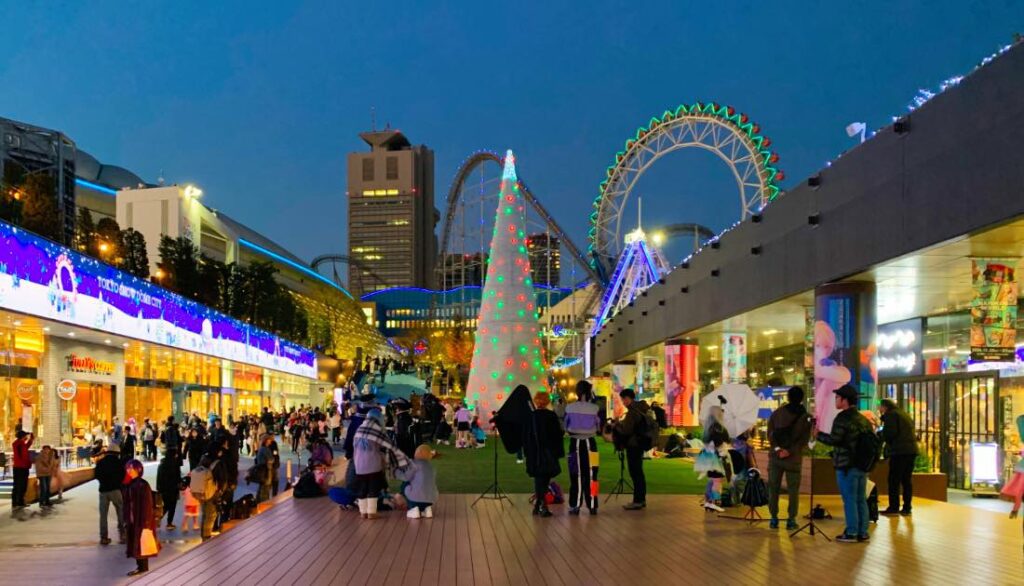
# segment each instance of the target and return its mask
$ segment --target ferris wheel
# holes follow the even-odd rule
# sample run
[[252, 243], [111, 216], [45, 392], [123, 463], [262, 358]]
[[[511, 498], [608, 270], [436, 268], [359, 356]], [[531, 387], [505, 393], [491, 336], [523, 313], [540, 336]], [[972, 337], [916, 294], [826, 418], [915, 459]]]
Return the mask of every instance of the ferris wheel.
[[591, 227], [588, 234], [590, 265], [603, 275], [610, 275], [625, 245], [623, 217], [632, 191], [640, 177], [659, 159], [668, 153], [687, 148], [699, 148], [713, 153], [726, 163], [735, 178], [738, 191], [741, 221], [757, 213], [780, 193], [777, 183], [783, 179], [783, 172], [775, 167], [779, 155], [770, 151], [771, 140], [762, 135], [759, 126], [751, 122], [746, 114], [737, 113], [734, 108], [713, 103], [698, 102], [691, 105], [682, 105], [673, 111], [665, 111], [661, 117], [651, 119], [647, 126], [639, 128], [634, 137], [626, 141], [624, 149], [616, 154], [614, 164], [608, 167], [590, 216]]

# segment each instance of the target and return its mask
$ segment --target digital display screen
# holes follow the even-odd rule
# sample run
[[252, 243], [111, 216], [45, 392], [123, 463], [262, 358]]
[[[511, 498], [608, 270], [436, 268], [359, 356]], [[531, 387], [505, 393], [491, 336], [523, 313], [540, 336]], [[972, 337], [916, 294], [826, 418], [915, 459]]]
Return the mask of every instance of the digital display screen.
[[22, 313], [162, 345], [311, 378], [317, 377], [316, 357], [312, 351], [123, 272], [108, 265], [0, 221], [0, 307]]

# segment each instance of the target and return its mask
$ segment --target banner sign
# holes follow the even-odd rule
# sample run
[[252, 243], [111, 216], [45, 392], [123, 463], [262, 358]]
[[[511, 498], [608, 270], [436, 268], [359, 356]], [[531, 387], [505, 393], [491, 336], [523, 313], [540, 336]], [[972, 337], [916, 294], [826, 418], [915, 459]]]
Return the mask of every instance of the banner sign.
[[972, 259], [972, 285], [974, 295], [971, 304], [971, 359], [975, 361], [1013, 361], [1015, 351], [1018, 287], [1015, 270], [1017, 259]]
[[220, 313], [208, 307], [118, 270], [113, 267], [0, 221], [0, 308], [180, 349], [315, 379], [317, 375], [316, 357], [313, 351]]

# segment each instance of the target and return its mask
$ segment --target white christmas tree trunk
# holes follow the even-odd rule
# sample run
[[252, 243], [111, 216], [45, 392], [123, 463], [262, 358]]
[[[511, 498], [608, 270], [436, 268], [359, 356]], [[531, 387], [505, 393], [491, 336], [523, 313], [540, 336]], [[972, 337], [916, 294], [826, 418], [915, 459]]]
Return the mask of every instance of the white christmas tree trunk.
[[486, 415], [498, 409], [516, 386], [523, 384], [532, 392], [547, 388], [545, 360], [538, 331], [538, 312], [527, 250], [525, 201], [518, 184], [513, 153], [510, 149], [506, 155], [500, 193], [476, 333], [476, 343], [466, 393], [467, 403], [479, 406], [481, 413]]

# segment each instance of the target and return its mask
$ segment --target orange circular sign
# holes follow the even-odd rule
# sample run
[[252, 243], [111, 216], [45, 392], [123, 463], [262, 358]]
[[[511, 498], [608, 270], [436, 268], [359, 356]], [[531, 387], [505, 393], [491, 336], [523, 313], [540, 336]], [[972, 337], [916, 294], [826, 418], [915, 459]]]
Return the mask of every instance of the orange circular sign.
[[31, 384], [27, 383], [20, 383], [17, 387], [17, 393], [20, 398], [24, 400], [31, 400], [36, 389], [36, 385]]
[[63, 379], [57, 386], [57, 394], [61, 399], [69, 401], [75, 397], [77, 390], [77, 384], [75, 381], [68, 379]]

